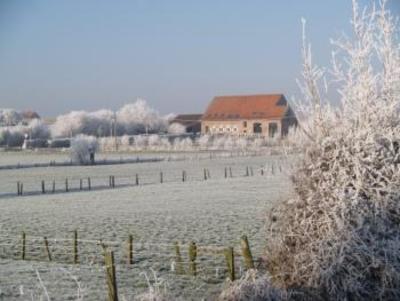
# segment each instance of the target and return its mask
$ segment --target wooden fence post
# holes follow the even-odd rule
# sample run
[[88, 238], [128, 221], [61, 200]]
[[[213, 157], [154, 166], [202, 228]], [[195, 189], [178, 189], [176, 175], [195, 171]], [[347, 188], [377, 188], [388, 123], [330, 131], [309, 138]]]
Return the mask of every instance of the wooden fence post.
[[185, 182], [186, 180], [186, 171], [182, 171], [182, 182]]
[[115, 188], [115, 176], [111, 176], [112, 189], [113, 188]]
[[207, 180], [207, 172], [205, 168], [204, 169], [204, 180]]
[[88, 190], [91, 190], [91, 179], [89, 176], [87, 179], [88, 186]]
[[55, 193], [55, 180], [53, 180], [52, 185], [52, 193]]
[[175, 254], [176, 260], [175, 258], [176, 266], [176, 274], [184, 274], [184, 269], [182, 263], [182, 259], [180, 251], [179, 243], [177, 242], [175, 242]]
[[115, 269], [114, 258], [114, 253], [111, 251], [105, 253], [105, 259], [106, 279], [108, 291], [108, 301], [118, 301], [117, 282]]
[[230, 280], [233, 281], [235, 280], [235, 270], [234, 255], [234, 251], [233, 247], [228, 247], [224, 252], [225, 257], [227, 265], [229, 276]]
[[136, 177], [135, 181], [137, 186], [139, 185], [139, 176], [137, 173], [136, 175], [135, 179]]
[[43, 180], [42, 179], [41, 184], [42, 194], [45, 194], [46, 193], [45, 188], [45, 181]]
[[230, 168], [229, 166], [229, 170], [230, 178], [232, 178], [233, 177], [232, 170], [231, 166]]
[[80, 187], [79, 185], [81, 191], [83, 188], [83, 181], [84, 180], [80, 179]]
[[20, 183], [18, 180], [17, 185], [17, 195], [21, 195], [20, 190]]
[[249, 168], [250, 167], [246, 166], [246, 172], [245, 176], [248, 177], [249, 175]]
[[224, 176], [226, 180], [227, 177], [227, 167], [225, 167], [224, 172]]
[[65, 182], [65, 191], [68, 192], [69, 190], [68, 180], [66, 177]]
[[73, 246], [73, 250], [74, 260], [73, 259], [74, 264], [77, 264], [78, 262], [78, 233], [76, 229], [74, 232]]
[[44, 237], [45, 251], [46, 249], [47, 256], [49, 261], [52, 261], [51, 252], [50, 254], [49, 246], [48, 242], [47, 237]]
[[271, 168], [271, 174], [274, 175], [274, 163], [272, 163]]
[[197, 267], [196, 263], [197, 253], [197, 247], [195, 242], [191, 242], [189, 245], [189, 270], [191, 275], [196, 276], [197, 274]]
[[128, 254], [126, 255], [128, 255], [128, 259], [127, 261], [128, 265], [132, 265], [133, 263], [133, 235], [129, 235], [128, 240], [128, 245], [127, 250]]
[[255, 267], [254, 262], [250, 248], [247, 236], [245, 236], [245, 235], [241, 237], [241, 247], [242, 253], [245, 263], [246, 268], [249, 269], [254, 269]]
[[22, 242], [21, 257], [22, 260], [25, 260], [26, 256], [25, 258], [26, 248], [26, 236], [25, 232], [22, 232]]
[[264, 174], [264, 168], [261, 168], [260, 172], [262, 177]]
[[109, 187], [111, 188], [112, 187], [111, 180], [111, 176], [109, 176]]

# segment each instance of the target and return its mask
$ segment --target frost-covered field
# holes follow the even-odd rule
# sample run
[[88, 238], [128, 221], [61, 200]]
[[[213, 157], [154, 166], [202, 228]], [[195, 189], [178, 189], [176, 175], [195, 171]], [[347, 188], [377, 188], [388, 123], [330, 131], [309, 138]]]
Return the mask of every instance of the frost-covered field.
[[[78, 268], [66, 263], [72, 260], [71, 240], [54, 242], [52, 238], [71, 239], [74, 230], [78, 230], [80, 240], [94, 240], [102, 239], [116, 251], [117, 275], [120, 295], [129, 300], [136, 294], [148, 288], [144, 272], [152, 279], [152, 268], [175, 297], [179, 296], [186, 300], [210, 299], [223, 285], [225, 265], [222, 255], [203, 254], [199, 251], [199, 277], [176, 276], [173, 270], [175, 256], [173, 243], [178, 240], [182, 245], [181, 251], [183, 260], [187, 261], [187, 243], [194, 240], [198, 246], [238, 246], [240, 236], [246, 233], [256, 258], [263, 252], [263, 224], [265, 212], [273, 203], [287, 197], [291, 190], [286, 172], [289, 168], [286, 159], [273, 157], [246, 157], [205, 160], [192, 160], [90, 167], [40, 168], [0, 171], [0, 191], [15, 190], [15, 180], [23, 180], [29, 188], [29, 183], [40, 184], [39, 180], [90, 177], [107, 180], [109, 175], [114, 175], [117, 183], [119, 178], [133, 181], [135, 172], [139, 174], [144, 185], [105, 190], [0, 198], [0, 233], [3, 242], [14, 244], [0, 246], [0, 300], [31, 300], [31, 293], [35, 296], [45, 295], [38, 279], [39, 275], [52, 300], [76, 300], [79, 291], [86, 300], [105, 300], [106, 290], [103, 271], [99, 265], [102, 250], [94, 243], [81, 243], [79, 247], [81, 264]], [[130, 268], [126, 265], [123, 252], [128, 234], [134, 235], [134, 263]], [[43, 263], [36, 260], [26, 261], [11, 259], [19, 256], [20, 246], [18, 246], [21, 231], [25, 231], [28, 239], [27, 259], [41, 259]], [[29, 246], [29, 237], [49, 237], [50, 249], [56, 263], [47, 263], [42, 241], [38, 238], [34, 242], [35, 246]], [[224, 179], [225, 166], [232, 167], [233, 178]], [[255, 176], [244, 177], [246, 166], [252, 166]], [[203, 168], [210, 169], [211, 179], [203, 181]], [[184, 183], [180, 180], [182, 169], [187, 172], [188, 180]], [[269, 171], [261, 177], [259, 168], [266, 164]], [[159, 173], [162, 169], [166, 182], [159, 184]], [[65, 247], [61, 250], [57, 249], [60, 244]], [[270, 173], [274, 162], [274, 174]]]
[[[140, 184], [155, 184], [160, 182], [160, 173], [163, 172], [163, 182], [176, 182], [182, 181], [182, 173], [184, 170], [188, 181], [204, 180], [204, 169], [208, 169], [212, 178], [219, 178], [224, 177], [225, 167], [231, 167], [233, 176], [244, 176], [247, 166], [252, 167], [255, 173], [260, 173], [260, 169], [269, 161], [264, 157], [249, 157], [245, 158], [237, 157], [232, 157], [227, 153], [222, 153], [212, 154], [213, 159], [209, 159], [209, 154], [193, 153], [191, 154], [180, 154], [170, 155], [170, 157], [176, 156], [169, 161], [166, 154], [158, 154], [160, 158], [164, 158], [162, 162], [130, 164], [113, 165], [79, 166], [42, 167], [32, 168], [0, 170], [0, 197], [5, 195], [16, 194], [17, 190], [17, 181], [23, 183], [23, 187], [24, 193], [35, 192], [41, 191], [41, 180], [45, 181], [45, 186], [47, 191], [52, 190], [53, 180], [55, 183], [55, 189], [60, 191], [65, 189], [65, 179], [68, 179], [68, 185], [70, 190], [77, 189], [80, 187], [80, 180], [82, 179], [84, 188], [87, 187], [87, 180], [90, 176], [91, 187], [101, 187], [109, 185], [109, 176], [115, 176], [115, 185], [132, 185], [136, 183], [136, 174], [138, 174]], [[152, 158], [157, 156], [157, 154], [146, 153], [142, 153], [139, 158]], [[32, 155], [22, 155], [24, 161], [27, 156], [36, 163], [36, 157]], [[272, 157], [271, 161], [276, 165], [277, 170], [279, 157]], [[115, 158], [118, 154], [103, 154], [109, 158]], [[129, 154], [120, 154], [122, 158], [129, 156]], [[15, 155], [10, 155], [13, 161], [16, 162]], [[218, 155], [226, 158], [213, 158]], [[42, 154], [37, 157], [42, 159]]]

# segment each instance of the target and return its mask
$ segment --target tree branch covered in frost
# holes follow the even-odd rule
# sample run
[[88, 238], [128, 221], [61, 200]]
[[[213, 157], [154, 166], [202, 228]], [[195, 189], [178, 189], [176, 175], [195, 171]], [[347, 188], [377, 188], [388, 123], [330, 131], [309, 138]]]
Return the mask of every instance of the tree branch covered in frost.
[[337, 84], [340, 97], [340, 107], [335, 109], [322, 100], [324, 96], [319, 89], [323, 79], [319, 69], [313, 66], [308, 46], [303, 47], [303, 70], [304, 82], [302, 86], [305, 103], [302, 112], [310, 118], [300, 126], [306, 134], [301, 141], [304, 155], [293, 178], [296, 197], [273, 209], [267, 222], [267, 249], [268, 267], [273, 284], [286, 288], [315, 289], [326, 300], [400, 300], [400, 258], [398, 254], [400, 247], [400, 117], [400, 49], [399, 28], [394, 18], [385, 7], [386, 1], [382, 2], [380, 8], [360, 11], [357, 2], [353, 0], [353, 15], [352, 24], [354, 33], [352, 40], [344, 38], [332, 42], [335, 48], [329, 81]]

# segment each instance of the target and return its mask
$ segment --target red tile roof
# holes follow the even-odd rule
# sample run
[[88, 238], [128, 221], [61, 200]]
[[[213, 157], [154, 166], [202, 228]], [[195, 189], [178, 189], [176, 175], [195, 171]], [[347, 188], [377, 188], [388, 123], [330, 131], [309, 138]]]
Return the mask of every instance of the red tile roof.
[[288, 104], [283, 94], [266, 94], [264, 95], [254, 95], [232, 96], [221, 96], [215, 97], [208, 107], [202, 119], [206, 121], [219, 120], [251, 119], [279, 119], [284, 118], [288, 108]]

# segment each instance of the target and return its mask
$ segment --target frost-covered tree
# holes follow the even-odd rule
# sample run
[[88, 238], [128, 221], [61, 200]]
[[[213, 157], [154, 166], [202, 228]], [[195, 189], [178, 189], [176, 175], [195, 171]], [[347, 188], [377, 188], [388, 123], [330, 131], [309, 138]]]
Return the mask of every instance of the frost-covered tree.
[[50, 138], [50, 130], [48, 126], [39, 119], [34, 119], [29, 122], [29, 123], [27, 127], [29, 130], [29, 138], [32, 139], [41, 139], [46, 140]]
[[93, 112], [77, 111], [73, 111], [67, 114], [63, 115], [57, 117], [56, 122], [52, 126], [51, 130], [54, 137], [68, 137], [77, 135], [82, 134], [102, 137], [105, 136], [109, 136], [111, 133], [111, 129], [113, 125], [114, 115], [113, 111], [107, 110], [101, 110]]
[[11, 126], [9, 127], [0, 127], [0, 146], [15, 147], [21, 147], [23, 144], [25, 137], [25, 128], [21, 126]]
[[96, 152], [98, 145], [96, 137], [84, 135], [81, 134], [77, 136], [71, 141], [70, 154], [72, 162], [80, 164], [89, 164], [90, 162], [90, 154]]
[[[313, 64], [310, 48], [304, 38], [303, 59], [303, 80], [301, 87], [304, 97], [302, 107], [298, 108], [299, 115], [308, 116], [300, 125], [303, 139], [299, 141], [304, 153], [293, 176], [293, 182], [296, 196], [275, 208], [268, 219], [267, 248], [268, 267], [273, 284], [280, 287], [308, 290], [316, 295], [314, 299], [335, 300], [400, 300], [400, 226], [400, 116], [400, 54], [399, 25], [387, 9], [384, 0], [378, 10], [374, 8], [360, 12], [357, 3], [353, 0], [352, 38], [342, 38], [333, 42], [334, 48], [332, 68], [327, 72]], [[334, 82], [340, 98], [340, 106], [334, 108], [329, 103], [327, 94], [321, 89], [325, 82]]]
[[15, 110], [13, 109], [1, 109], [0, 107], [0, 126], [14, 126], [20, 123], [22, 120], [23, 119], [21, 114]]
[[167, 126], [167, 122], [164, 118], [160, 117], [159, 113], [148, 105], [146, 101], [139, 98], [137, 101], [131, 104], [127, 104], [117, 111], [117, 121], [123, 129], [123, 133], [130, 135], [144, 133], [156, 133], [161, 131], [165, 131]]

